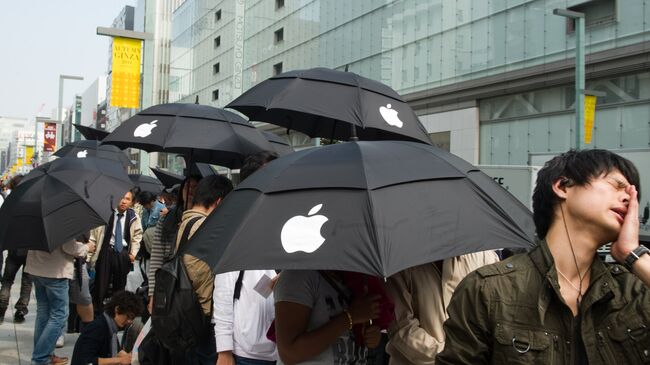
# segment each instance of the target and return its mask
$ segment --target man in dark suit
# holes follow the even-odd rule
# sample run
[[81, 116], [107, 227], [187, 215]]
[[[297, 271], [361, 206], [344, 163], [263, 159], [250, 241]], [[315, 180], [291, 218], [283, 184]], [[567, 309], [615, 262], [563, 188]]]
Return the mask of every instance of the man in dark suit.
[[133, 191], [128, 191], [122, 198], [117, 208], [111, 218], [108, 225], [99, 227], [91, 231], [90, 242], [96, 244], [96, 249], [89, 260], [96, 273], [93, 294], [93, 304], [97, 309], [103, 307], [103, 301], [108, 295], [109, 286], [113, 285], [111, 291], [116, 292], [125, 289], [127, 275], [132, 269], [135, 258], [139, 250], [142, 237], [142, 228], [140, 220], [132, 208], [134, 195]]
[[131, 324], [136, 316], [143, 311], [144, 307], [141, 300], [136, 294], [124, 291], [119, 291], [114, 294], [106, 305], [104, 313], [96, 318], [93, 322], [84, 328], [75, 345], [71, 365], [104, 364], [131, 364], [131, 354], [121, 349], [117, 338], [117, 333]]

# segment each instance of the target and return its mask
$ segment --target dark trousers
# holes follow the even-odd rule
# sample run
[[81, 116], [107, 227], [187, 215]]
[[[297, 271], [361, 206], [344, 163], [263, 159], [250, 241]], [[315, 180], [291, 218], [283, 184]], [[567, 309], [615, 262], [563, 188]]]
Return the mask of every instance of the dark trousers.
[[211, 329], [205, 337], [199, 340], [198, 344], [193, 349], [189, 349], [185, 354], [184, 365], [211, 365], [215, 364], [217, 357], [216, 342], [213, 329]]
[[93, 298], [93, 303], [94, 307], [99, 309], [103, 308], [103, 300], [109, 295], [109, 287], [112, 287], [112, 293], [125, 289], [128, 273], [132, 270], [133, 266], [130, 261], [128, 249], [126, 248], [119, 253], [110, 247], [101, 247], [107, 252], [103, 252], [96, 263], [96, 274], [94, 283]]
[[[11, 288], [14, 282], [16, 275], [20, 268], [25, 266], [26, 256], [16, 255], [9, 251], [5, 263], [4, 272], [0, 281], [1, 282], [0, 293], [0, 314], [4, 313], [8, 307], [9, 303]], [[21, 286], [20, 295], [15, 307], [16, 310], [26, 311], [28, 306], [32, 289], [32, 279], [29, 274], [28, 274], [23, 271], [21, 282]]]

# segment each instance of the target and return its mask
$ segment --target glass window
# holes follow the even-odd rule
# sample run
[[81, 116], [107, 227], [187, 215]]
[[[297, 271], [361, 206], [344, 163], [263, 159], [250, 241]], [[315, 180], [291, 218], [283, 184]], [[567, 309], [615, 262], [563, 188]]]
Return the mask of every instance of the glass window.
[[213, 74], [216, 74], [220, 72], [220, 62], [219, 64], [218, 62], [213, 65]]
[[283, 8], [285, 4], [284, 0], [275, 0], [275, 9], [277, 10]]
[[215, 12], [215, 22], [218, 22], [220, 19], [221, 21], [222, 13], [221, 9], [220, 9]]
[[446, 131], [444, 132], [440, 132], [428, 134], [432, 143], [432, 145], [445, 151], [450, 152], [450, 131]]
[[274, 76], [282, 73], [283, 71], [283, 63], [281, 62], [273, 65], [273, 74]]
[[219, 89], [217, 89], [212, 91], [212, 101], [215, 101], [219, 99]]
[[282, 27], [274, 32], [274, 43], [276, 44], [282, 42], [284, 39], [284, 30]]
[[214, 48], [218, 48], [221, 44], [221, 38], [220, 36], [216, 36], [218, 37], [214, 38], [213, 44]]

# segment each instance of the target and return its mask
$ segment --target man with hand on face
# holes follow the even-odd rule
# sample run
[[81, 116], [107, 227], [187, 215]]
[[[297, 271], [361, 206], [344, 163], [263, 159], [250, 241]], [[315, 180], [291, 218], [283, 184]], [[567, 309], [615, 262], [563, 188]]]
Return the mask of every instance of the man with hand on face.
[[141, 300], [136, 294], [124, 291], [121, 291], [114, 294], [106, 305], [105, 311], [83, 330], [76, 342], [73, 353], [71, 365], [84, 365], [88, 364], [105, 365], [112, 365], [131, 364], [131, 354], [120, 349], [117, 337], [118, 331], [123, 330], [131, 324], [136, 316], [143, 311], [144, 307]]
[[90, 258], [90, 263], [95, 269], [96, 275], [93, 296], [93, 303], [95, 308], [102, 308], [104, 298], [108, 295], [109, 284], [112, 283], [113, 292], [124, 290], [128, 273], [133, 269], [133, 263], [138, 252], [142, 238], [142, 228], [140, 220], [132, 208], [134, 195], [134, 191], [128, 191], [122, 198], [117, 208], [111, 217], [108, 225], [96, 228], [91, 231], [90, 242], [96, 245], [96, 249]]
[[[642, 364], [649, 360], [650, 337], [646, 330], [650, 325], [650, 257], [648, 249], [639, 244], [639, 173], [631, 162], [607, 150], [568, 151], [552, 159], [539, 171], [533, 197], [533, 213], [539, 244], [529, 253], [514, 256], [499, 263], [483, 267], [468, 275], [458, 286], [448, 308], [449, 318], [445, 323], [446, 343], [443, 351], [436, 359], [436, 364]], [[610, 242], [612, 255], [619, 264], [606, 264], [597, 256], [597, 249]]]

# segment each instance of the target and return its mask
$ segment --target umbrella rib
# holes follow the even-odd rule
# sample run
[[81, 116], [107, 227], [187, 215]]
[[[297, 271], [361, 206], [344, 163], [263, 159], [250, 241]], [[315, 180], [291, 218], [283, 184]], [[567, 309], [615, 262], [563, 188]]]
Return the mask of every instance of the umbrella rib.
[[380, 265], [380, 269], [384, 279], [388, 278], [387, 277], [385, 267], [385, 256], [380, 244], [377, 229], [375, 222], [375, 212], [372, 197], [369, 190], [365, 190], [368, 198], [368, 203], [370, 207], [371, 218], [370, 221], [372, 232], [373, 237], [376, 248], [379, 255]]

